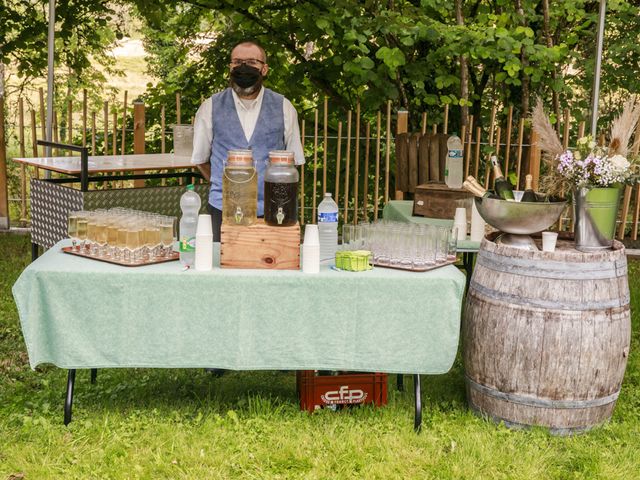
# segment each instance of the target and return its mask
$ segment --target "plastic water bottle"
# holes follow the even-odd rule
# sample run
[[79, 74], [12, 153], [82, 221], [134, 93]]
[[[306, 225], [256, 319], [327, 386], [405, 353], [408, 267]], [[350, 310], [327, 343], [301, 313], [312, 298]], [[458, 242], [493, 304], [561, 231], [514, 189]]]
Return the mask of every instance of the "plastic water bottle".
[[190, 184], [187, 188], [186, 192], [181, 196], [180, 203], [182, 214], [179, 225], [179, 249], [180, 263], [184, 266], [193, 267], [195, 259], [195, 241], [198, 217], [201, 205], [201, 200], [198, 194], [194, 190], [194, 185]]
[[334, 260], [338, 242], [338, 206], [332, 198], [332, 194], [328, 192], [324, 194], [324, 198], [318, 207], [318, 224], [320, 247], [320, 261]]
[[447, 141], [447, 145], [448, 151], [445, 168], [445, 182], [448, 187], [458, 189], [462, 187], [463, 181], [463, 145], [461, 139], [454, 133]]

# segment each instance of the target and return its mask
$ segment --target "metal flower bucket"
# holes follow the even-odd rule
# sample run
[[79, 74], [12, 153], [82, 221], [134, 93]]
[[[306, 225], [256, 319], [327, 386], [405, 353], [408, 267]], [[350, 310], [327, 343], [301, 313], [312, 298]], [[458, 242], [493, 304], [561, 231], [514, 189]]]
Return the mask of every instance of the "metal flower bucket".
[[573, 192], [574, 215], [575, 221], [575, 241], [577, 250], [585, 252], [607, 249], [612, 247], [615, 231], [618, 208], [622, 189], [615, 187], [608, 188], [576, 188]]

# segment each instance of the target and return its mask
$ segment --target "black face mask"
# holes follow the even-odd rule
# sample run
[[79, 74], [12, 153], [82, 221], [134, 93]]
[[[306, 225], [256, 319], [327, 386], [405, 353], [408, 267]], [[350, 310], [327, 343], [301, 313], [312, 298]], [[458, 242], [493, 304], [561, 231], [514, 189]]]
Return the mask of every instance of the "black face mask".
[[231, 78], [233, 82], [242, 88], [249, 88], [255, 85], [259, 81], [261, 77], [261, 73], [259, 69], [245, 64], [241, 64], [231, 70]]

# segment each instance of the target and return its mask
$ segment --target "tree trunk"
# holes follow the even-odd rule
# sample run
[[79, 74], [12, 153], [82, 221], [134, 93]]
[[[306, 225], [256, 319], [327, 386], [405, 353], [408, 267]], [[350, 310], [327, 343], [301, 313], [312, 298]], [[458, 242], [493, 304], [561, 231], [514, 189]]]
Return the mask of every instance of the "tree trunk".
[[4, 66], [3, 59], [0, 52], [0, 230], [8, 230], [10, 226], [9, 221], [8, 183], [8, 178], [6, 164], [5, 125], [4, 111], [5, 107], [5, 89]]
[[[460, 68], [460, 98], [464, 104], [461, 108], [461, 125], [468, 126], [469, 109], [467, 104], [469, 96], [468, 77], [468, 66], [466, 56], [462, 53], [459, 58]], [[464, 19], [462, 7], [462, 0], [455, 0], [456, 18], [456, 22], [458, 26], [464, 26]]]
[[472, 113], [474, 116], [474, 122], [476, 126], [482, 126], [483, 124], [481, 112], [482, 112], [482, 102], [484, 98], [484, 93], [490, 77], [487, 71], [483, 71], [482, 76], [478, 80], [473, 71], [474, 69], [468, 70], [469, 76], [474, 93], [474, 100], [472, 106]]
[[[529, 66], [528, 58], [525, 49], [521, 48], [520, 56], [522, 67], [521, 73], [522, 89], [522, 96], [521, 103], [523, 115], [527, 115], [529, 110], [530, 82], [529, 76], [525, 73], [525, 69]], [[527, 22], [522, 4], [522, 0], [515, 0], [515, 5], [518, 16], [520, 20], [520, 26], [527, 27]]]
[[[521, 114], [525, 117], [529, 115], [530, 81], [528, 74], [525, 73], [525, 68], [529, 66], [528, 58], [524, 46], [521, 50], [520, 56], [522, 67], [522, 72], [521, 79], [522, 83]], [[522, 4], [522, 0], [515, 0], [515, 5], [518, 16], [520, 20], [520, 26], [527, 27], [527, 22]], [[528, 172], [529, 170], [528, 155], [525, 155], [523, 159], [522, 172]], [[530, 132], [527, 136], [528, 143], [530, 143]], [[521, 175], [521, 179], [524, 179], [525, 175]]]
[[[553, 41], [550, 30], [549, 0], [543, 0], [542, 3], [544, 23], [544, 32], [547, 48], [553, 48]], [[558, 94], [552, 87], [552, 98], [553, 108], [556, 118], [556, 131], [560, 134], [560, 110]], [[551, 73], [552, 80], [555, 82], [557, 78], [557, 73], [555, 67], [554, 67]]]

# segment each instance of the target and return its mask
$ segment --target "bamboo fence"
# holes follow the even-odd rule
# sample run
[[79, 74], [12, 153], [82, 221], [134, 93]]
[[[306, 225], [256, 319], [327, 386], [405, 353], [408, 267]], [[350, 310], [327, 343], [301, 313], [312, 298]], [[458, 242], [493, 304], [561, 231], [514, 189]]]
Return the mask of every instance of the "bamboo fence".
[[[315, 222], [318, 203], [326, 192], [331, 192], [339, 205], [343, 222], [375, 221], [381, 217], [384, 205], [391, 199], [412, 199], [408, 191], [397, 188], [396, 136], [406, 134], [412, 163], [406, 166], [409, 176], [416, 174], [415, 160], [421, 139], [429, 135], [445, 135], [453, 131], [448, 104], [442, 108], [441, 121], [429, 123], [436, 115], [429, 116], [426, 112], [393, 112], [390, 100], [378, 111], [364, 113], [358, 101], [353, 110], [343, 111], [333, 108], [326, 96], [314, 110], [300, 115], [300, 132], [307, 163], [300, 171], [300, 223]], [[180, 121], [183, 114], [180, 93], [176, 94], [175, 105], [161, 105], [159, 119], [145, 117], [145, 106], [138, 102], [130, 104], [127, 91], [119, 101], [103, 101], [98, 109], [90, 108], [85, 89], [80, 100], [67, 102], [63, 111], [54, 113], [54, 139], [88, 146], [92, 154], [116, 154], [171, 151], [171, 131], [166, 130], [168, 120]], [[525, 118], [514, 116], [514, 107], [493, 105], [485, 120], [470, 116], [459, 132], [463, 142], [464, 174], [476, 176], [481, 184], [491, 187], [491, 172], [488, 167], [489, 153], [497, 154], [503, 171], [518, 186], [526, 172], [534, 176], [534, 189], [538, 184], [542, 166], [540, 150], [524, 141], [535, 141], [535, 136], [525, 128]], [[19, 157], [44, 155], [35, 140], [44, 137], [44, 94], [40, 89], [37, 104], [26, 107], [24, 98], [19, 98], [7, 106], [15, 108], [15, 113], [6, 115], [8, 128], [3, 134], [17, 139]], [[637, 240], [640, 218], [640, 187], [626, 187], [621, 204], [617, 236]], [[19, 194], [8, 201], [17, 203], [20, 222], [28, 222], [29, 203], [28, 178], [42, 176], [40, 171], [22, 166], [13, 173], [18, 176]], [[558, 128], [565, 148], [584, 134], [584, 122], [576, 123], [569, 110], [565, 110]], [[569, 210], [559, 226], [564, 229], [572, 229], [572, 224]], [[640, 151], [640, 126], [634, 136], [633, 153]], [[410, 125], [416, 125], [416, 133], [409, 132]], [[148, 139], [150, 130], [154, 131], [152, 140]], [[408, 182], [415, 188], [414, 179]]]

